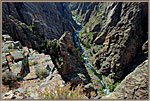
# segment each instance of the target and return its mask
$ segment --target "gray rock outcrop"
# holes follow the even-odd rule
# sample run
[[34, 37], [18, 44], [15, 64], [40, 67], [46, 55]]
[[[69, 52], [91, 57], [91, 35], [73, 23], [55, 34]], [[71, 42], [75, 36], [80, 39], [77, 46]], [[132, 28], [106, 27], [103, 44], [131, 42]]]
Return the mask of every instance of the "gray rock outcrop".
[[102, 99], [148, 99], [149, 90], [148, 89], [148, 77], [149, 79], [148, 72], [148, 60], [145, 61], [137, 67], [136, 68], [133, 72], [126, 76], [124, 80], [115, 88], [114, 92], [110, 93], [110, 95], [102, 97]]

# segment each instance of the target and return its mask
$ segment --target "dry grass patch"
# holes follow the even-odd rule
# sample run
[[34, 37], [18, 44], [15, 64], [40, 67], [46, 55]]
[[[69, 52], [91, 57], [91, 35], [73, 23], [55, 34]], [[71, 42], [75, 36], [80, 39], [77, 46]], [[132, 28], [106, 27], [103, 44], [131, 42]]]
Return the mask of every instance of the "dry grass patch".
[[71, 85], [69, 82], [67, 85], [63, 86], [59, 86], [56, 84], [49, 87], [45, 87], [44, 91], [41, 91], [39, 88], [38, 93], [40, 97], [40, 99], [87, 99], [87, 98], [83, 92], [82, 85], [78, 85], [78, 86], [71, 90], [70, 91]]

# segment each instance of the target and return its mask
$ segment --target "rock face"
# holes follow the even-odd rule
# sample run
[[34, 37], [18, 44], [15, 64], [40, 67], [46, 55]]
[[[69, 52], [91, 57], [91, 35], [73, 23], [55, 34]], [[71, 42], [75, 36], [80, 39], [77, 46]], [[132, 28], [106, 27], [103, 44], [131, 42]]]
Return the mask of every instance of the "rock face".
[[93, 17], [93, 13], [92, 12], [96, 7], [99, 3], [97, 2], [85, 2], [81, 3], [78, 3], [78, 6], [76, 10], [75, 9], [75, 14], [76, 14], [80, 17], [76, 18], [82, 23], [80, 24], [85, 25], [89, 20], [92, 15]]
[[[67, 31], [66, 31], [59, 40], [55, 40], [46, 42], [45, 46], [46, 48], [42, 50], [44, 50], [48, 51], [51, 57], [53, 62], [59, 73], [62, 77], [62, 79], [66, 82], [67, 82], [71, 83], [71, 87], [75, 87], [79, 84], [83, 84], [84, 90], [84, 92], [88, 98], [91, 98], [97, 95], [96, 89], [94, 87], [91, 83], [91, 79], [83, 62], [79, 56], [78, 54], [77, 47], [74, 46], [73, 38], [71, 33]], [[93, 95], [90, 93], [93, 92]], [[47, 47], [48, 45], [48, 49]]]
[[65, 80], [73, 83], [76, 84], [84, 82], [86, 85], [89, 82], [90, 78], [86, 69], [82, 61], [79, 57], [76, 49], [73, 42], [72, 34], [69, 32], [65, 32], [63, 36], [57, 41], [55, 39], [53, 42], [49, 42], [52, 43], [47, 46], [49, 46], [48, 49], [52, 49], [51, 53], [48, 53], [51, 55], [53, 62], [55, 66], [58, 70], [58, 72], [63, 76], [61, 77]]
[[[7, 84], [3, 84], [2, 97], [4, 99], [39, 99], [38, 90], [44, 91], [48, 87], [55, 90], [58, 87], [65, 86], [67, 82], [70, 82], [72, 88], [83, 83], [83, 91], [88, 98], [95, 99], [148, 99], [148, 58], [148, 3], [144, 2], [109, 2], [105, 3], [95, 2], [86, 2], [70, 3], [57, 3], [51, 2], [44, 3], [30, 2], [4, 2], [2, 5], [3, 30], [2, 41], [2, 72], [5, 72], [5, 79], [8, 76], [6, 72], [11, 71], [16, 76], [14, 76], [17, 81], [17, 87], [6, 89]], [[72, 15], [67, 6], [70, 6], [75, 18], [82, 24], [82, 29], [78, 34], [80, 43], [84, 48], [88, 59], [87, 62], [93, 65], [98, 73], [102, 74], [103, 81], [111, 92], [109, 95], [105, 96], [102, 86], [98, 79], [90, 70], [91, 69], [85, 67], [81, 54], [73, 41], [72, 33], [79, 27], [72, 18]], [[19, 74], [24, 78], [18, 80], [17, 74]]]
[[137, 67], [136, 68], [133, 72], [126, 76], [124, 80], [115, 88], [114, 92], [110, 93], [110, 95], [102, 97], [102, 99], [148, 99], [149, 90], [148, 89], [148, 80], [149, 76], [148, 73], [149, 75], [148, 70], [148, 60], [145, 61]]
[[[98, 3], [94, 2], [96, 3], [81, 3], [76, 11], [79, 15], [79, 19], [86, 17], [82, 21], [78, 20], [84, 25], [85, 25], [79, 33], [79, 36], [80, 40], [84, 47], [88, 48], [87, 53], [90, 58], [94, 58], [95, 60], [93, 63], [100, 73], [107, 76], [110, 74], [113, 74], [113, 78], [117, 80], [122, 79], [129, 73], [133, 71], [137, 65], [138, 65], [144, 61], [148, 55], [143, 49], [142, 47], [144, 47], [148, 39], [148, 3], [126, 3], [116, 2], [110, 3], [112, 2], [104, 3]], [[145, 48], [146, 50], [147, 52], [147, 48]], [[89, 6], [92, 5], [94, 6]], [[87, 19], [89, 20], [84, 20]]]
[[73, 21], [71, 12], [68, 10], [65, 4], [66, 3], [52, 3], [48, 2], [43, 3], [31, 2], [32, 3], [24, 2], [6, 2], [2, 4], [2, 17], [3, 23], [2, 21], [3, 27], [2, 26], [3, 32], [2, 30], [3, 34], [9, 34], [15, 41], [17, 40], [21, 42], [24, 45], [30, 48], [39, 49], [40, 49], [40, 46], [44, 39], [59, 39], [64, 32], [64, 31], [68, 31], [72, 32], [74, 31], [73, 27], [78, 27], [78, 25]]

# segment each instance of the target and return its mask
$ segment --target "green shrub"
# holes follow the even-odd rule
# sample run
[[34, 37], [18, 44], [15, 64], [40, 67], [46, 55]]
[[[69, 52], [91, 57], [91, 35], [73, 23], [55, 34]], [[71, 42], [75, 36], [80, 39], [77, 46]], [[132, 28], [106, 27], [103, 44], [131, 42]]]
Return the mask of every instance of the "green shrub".
[[15, 51], [14, 49], [9, 49], [7, 52], [9, 53]]
[[51, 46], [46, 48], [50, 48], [50, 54], [52, 54], [55, 49], [55, 52], [59, 54], [58, 51], [59, 53], [59, 47], [61, 45], [53, 40], [51, 41], [49, 41], [49, 45]]
[[51, 40], [45, 39], [43, 43], [41, 45], [41, 49], [43, 53], [50, 55], [55, 66], [56, 65], [58, 64], [56, 63], [61, 64], [63, 60], [61, 56], [60, 49], [60, 43], [56, 40]]
[[106, 76], [104, 75], [102, 75], [102, 78], [106, 78]]
[[36, 34], [37, 32], [37, 31], [33, 31], [34, 36], [35, 35], [38, 35]]
[[109, 89], [110, 92], [113, 92], [115, 88], [119, 85], [121, 81], [119, 81], [117, 82], [112, 84], [108, 82], [107, 84], [106, 84]]
[[32, 66], [38, 64], [38, 62], [36, 61], [29, 61], [29, 66]]
[[[107, 88], [109, 89], [110, 92], [113, 92], [114, 90], [120, 84], [121, 81], [118, 81], [118, 82], [114, 82], [114, 80], [112, 78], [110, 82], [109, 80], [106, 80], [106, 76], [105, 75], [102, 75], [102, 77], [105, 83]], [[98, 88], [98, 96], [102, 97], [103, 96], [107, 95], [104, 93], [103, 88], [102, 86]], [[113, 82], [112, 81], [113, 81]]]
[[47, 53], [45, 54], [49, 54], [49, 50], [48, 46], [49, 40], [47, 39], [45, 39], [43, 43], [41, 45], [42, 52]]
[[8, 49], [13, 49], [13, 47], [12, 46], [8, 46]]
[[44, 91], [42, 92], [39, 88], [38, 93], [41, 99], [87, 99], [87, 98], [83, 92], [82, 85], [78, 85], [75, 89], [70, 90], [71, 86], [72, 85], [68, 83], [66, 86], [61, 87], [57, 85], [57, 82], [55, 85], [51, 85], [51, 87], [46, 87]]
[[83, 57], [82, 52], [81, 52], [79, 47], [75, 46], [77, 52], [80, 59], [83, 60]]
[[46, 78], [49, 74], [48, 70], [44, 69], [42, 70], [38, 70], [38, 68], [35, 72], [36, 76], [42, 80], [42, 79]]
[[32, 31], [33, 31], [34, 25], [35, 24], [31, 24], [31, 25], [27, 27]]
[[103, 97], [101, 96], [105, 96], [105, 94], [103, 90], [103, 88], [104, 87], [100, 86], [97, 91], [98, 95], [98, 96]]
[[[80, 17], [78, 16], [80, 15], [76, 14], [76, 10], [73, 10], [72, 13], [75, 17], [76, 15], [78, 19]], [[77, 19], [76, 18], [76, 20], [77, 20]]]
[[113, 92], [117, 85], [118, 86], [120, 84], [121, 80], [116, 82], [115, 83], [113, 79], [111, 79], [111, 81], [105, 78], [107, 77], [104, 75], [102, 75], [102, 78], [105, 79], [106, 85], [111, 93], [112, 92]]

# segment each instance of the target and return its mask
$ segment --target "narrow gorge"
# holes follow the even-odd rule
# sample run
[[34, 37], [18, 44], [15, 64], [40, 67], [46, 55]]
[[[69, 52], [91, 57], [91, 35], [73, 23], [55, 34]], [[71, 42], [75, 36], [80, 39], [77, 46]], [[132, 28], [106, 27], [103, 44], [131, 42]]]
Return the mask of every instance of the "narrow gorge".
[[149, 78], [148, 61], [148, 2], [3, 2], [2, 5], [2, 99], [139, 99], [143, 100], [148, 99], [149, 93], [148, 82]]

